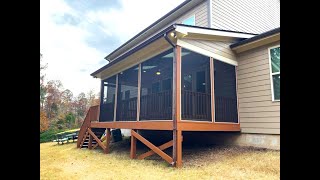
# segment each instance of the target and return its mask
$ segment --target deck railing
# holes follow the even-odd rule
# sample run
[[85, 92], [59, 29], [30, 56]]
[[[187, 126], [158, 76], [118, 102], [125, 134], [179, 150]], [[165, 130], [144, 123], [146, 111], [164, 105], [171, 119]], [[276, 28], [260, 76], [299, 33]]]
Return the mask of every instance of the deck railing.
[[196, 92], [190, 91], [182, 90], [182, 119], [191, 120], [207, 121], [211, 121], [211, 94], [209, 93]]
[[137, 109], [137, 98], [135, 97], [136, 98], [132, 98], [125, 100], [118, 101], [117, 114], [116, 120], [127, 121], [136, 121]]
[[170, 90], [168, 91], [164, 91], [156, 93], [152, 93], [147, 95], [142, 95], [141, 97], [140, 110], [140, 119], [143, 120], [171, 120], [172, 118], [172, 91]]
[[[141, 95], [140, 114], [140, 120], [172, 120], [172, 91], [164, 91], [157, 93], [153, 93], [146, 95]], [[196, 92], [183, 90], [182, 93], [182, 119], [188, 120], [203, 121], [211, 121], [211, 94], [207, 93]], [[237, 111], [237, 98], [215, 97], [215, 122], [238, 122]], [[136, 121], [137, 109], [137, 98], [130, 98], [132, 99], [124, 100], [120, 101], [117, 108], [117, 120], [124, 121]], [[113, 113], [113, 103], [109, 103], [107, 104], [103, 104], [101, 113]], [[112, 119], [107, 121], [113, 121], [113, 117]]]
[[215, 121], [218, 122], [233, 122], [237, 123], [238, 121], [237, 104], [237, 100], [236, 98], [220, 97], [215, 97]]

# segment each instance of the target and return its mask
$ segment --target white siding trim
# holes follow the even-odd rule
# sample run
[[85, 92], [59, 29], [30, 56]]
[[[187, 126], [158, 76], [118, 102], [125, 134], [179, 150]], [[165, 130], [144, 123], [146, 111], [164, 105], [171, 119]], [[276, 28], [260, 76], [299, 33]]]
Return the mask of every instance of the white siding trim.
[[278, 102], [281, 100], [275, 100], [274, 97], [273, 80], [273, 75], [280, 74], [280, 72], [276, 73], [272, 73], [272, 68], [271, 57], [270, 50], [274, 48], [280, 47], [280, 44], [279, 44], [275, 46], [273, 46], [268, 48], [268, 57], [269, 63], [270, 79], [271, 87], [272, 101], [274, 102]]
[[235, 60], [227, 58], [212, 52], [201, 48], [186, 42], [180, 39], [177, 40], [177, 45], [191, 50], [204, 55], [210, 57], [215, 58], [213, 59], [219, 60], [226, 63], [236, 66], [238, 66], [238, 62]]
[[191, 27], [182, 26], [176, 25], [176, 29], [175, 30], [179, 32], [183, 32], [183, 33], [187, 32], [199, 34], [211, 35], [222, 36], [228, 37], [243, 38], [250, 38], [254, 36], [255, 35], [241, 33], [233, 32], [220, 31], [218, 30], [206, 29]]

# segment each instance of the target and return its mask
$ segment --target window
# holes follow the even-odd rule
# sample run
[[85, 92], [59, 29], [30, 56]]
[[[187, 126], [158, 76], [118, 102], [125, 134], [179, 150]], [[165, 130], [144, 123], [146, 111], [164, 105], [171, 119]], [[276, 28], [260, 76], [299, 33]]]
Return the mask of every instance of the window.
[[280, 46], [275, 46], [277, 47], [273, 47], [269, 48], [269, 60], [270, 66], [271, 82], [272, 100], [273, 101], [280, 101]]
[[218, 60], [214, 60], [214, 86], [215, 118], [215, 122], [221, 122], [238, 123], [237, 93], [236, 90], [236, 71], [235, 66], [228, 64]]
[[114, 119], [114, 105], [115, 101], [116, 83], [116, 75], [102, 81], [102, 91], [103, 93], [101, 94], [102, 98], [102, 103], [100, 107], [100, 121], [104, 122], [107, 121], [113, 121]]
[[140, 111], [139, 120], [172, 120], [172, 87], [173, 65], [173, 49], [171, 49], [149, 59], [141, 64], [141, 80], [140, 103]]
[[182, 23], [183, 24], [187, 25], [191, 25], [195, 26], [195, 15], [193, 15], [189, 17], [188, 18], [183, 20]]
[[138, 74], [139, 66], [135, 66], [133, 67], [128, 69], [118, 74], [118, 87], [116, 117], [116, 121], [136, 121], [137, 109], [138, 84]]
[[183, 48], [182, 50], [181, 73], [182, 77], [181, 90], [182, 120], [205, 121], [212, 121], [211, 112], [212, 112], [211, 105], [211, 91], [210, 68], [210, 57], [205, 56], [189, 50]]

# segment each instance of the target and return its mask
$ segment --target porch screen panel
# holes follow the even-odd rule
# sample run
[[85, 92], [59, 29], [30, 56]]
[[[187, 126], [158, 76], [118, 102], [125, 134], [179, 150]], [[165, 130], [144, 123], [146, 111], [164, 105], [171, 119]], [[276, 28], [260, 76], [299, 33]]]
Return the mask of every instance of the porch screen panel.
[[235, 66], [231, 65], [228, 64], [218, 60], [214, 60], [214, 83], [215, 105], [215, 122], [228, 122], [237, 123], [238, 121], [237, 95], [236, 92], [236, 73]]
[[181, 108], [183, 120], [206, 121], [212, 121], [211, 111], [211, 91], [210, 68], [210, 57], [205, 56], [200, 54], [186, 49], [182, 49], [181, 58], [182, 58], [181, 73], [181, 91], [182, 89], [181, 102], [182, 108]]
[[116, 121], [136, 121], [137, 111], [137, 107], [138, 85], [138, 74], [139, 66], [135, 66], [131, 68], [119, 73], [118, 76], [118, 83], [117, 102]]
[[102, 81], [102, 90], [101, 94], [102, 98], [101, 97], [102, 101], [100, 105], [100, 116], [99, 121], [104, 122], [109, 121], [113, 121], [114, 119], [114, 105], [115, 101], [116, 83], [116, 75]]
[[140, 111], [139, 120], [172, 120], [172, 88], [173, 66], [173, 49], [171, 49], [149, 59], [141, 64], [141, 82]]

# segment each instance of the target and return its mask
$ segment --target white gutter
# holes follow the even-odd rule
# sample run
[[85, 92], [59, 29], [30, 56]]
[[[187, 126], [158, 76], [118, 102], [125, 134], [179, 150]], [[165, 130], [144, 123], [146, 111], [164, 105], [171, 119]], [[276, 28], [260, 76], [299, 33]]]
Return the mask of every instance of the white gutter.
[[208, 0], [208, 27], [211, 28], [212, 28], [212, 0]]

